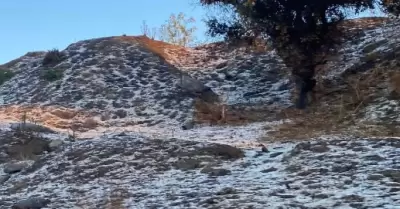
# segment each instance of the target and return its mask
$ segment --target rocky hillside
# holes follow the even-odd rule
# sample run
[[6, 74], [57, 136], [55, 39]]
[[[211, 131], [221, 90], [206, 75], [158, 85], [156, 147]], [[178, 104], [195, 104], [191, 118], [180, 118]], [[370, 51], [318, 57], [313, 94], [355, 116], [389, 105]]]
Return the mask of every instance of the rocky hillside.
[[[400, 147], [398, 135], [400, 80], [398, 57], [400, 53], [400, 23], [382, 18], [364, 18], [345, 22], [344, 26], [349, 34], [339, 52], [328, 57], [328, 63], [318, 69], [317, 99], [304, 115], [291, 110], [291, 96], [292, 84], [287, 69], [275, 52], [266, 48], [254, 50], [244, 46], [232, 46], [220, 42], [192, 48], [183, 48], [141, 37], [121, 36], [85, 40], [72, 44], [49, 58], [47, 52], [28, 53], [22, 57], [0, 66], [1, 73], [0, 142], [0, 208], [105, 208], [338, 208], [397, 208], [400, 204]], [[185, 82], [191, 87], [201, 85], [200, 91], [189, 90]]]
[[[217, 93], [225, 98], [224, 102], [231, 104], [243, 104], [260, 102], [278, 105], [288, 105], [288, 91], [289, 87], [286, 80], [282, 80], [283, 75], [279, 76], [282, 66], [277, 64], [277, 58], [271, 52], [264, 55], [253, 56], [238, 52], [229, 53], [219, 57], [219, 62], [210, 63], [208, 67], [200, 68], [203, 63], [197, 63], [196, 67], [179, 69], [145, 47], [140, 43], [147, 38], [137, 37], [111, 37], [82, 41], [71, 45], [61, 52], [66, 56], [59, 63], [50, 67], [43, 66], [44, 53], [28, 54], [17, 61], [5, 65], [7, 69], [12, 71], [15, 75], [0, 87], [1, 100], [4, 105], [30, 105], [46, 107], [60, 106], [65, 108], [79, 110], [90, 113], [99, 123], [111, 125], [121, 121], [131, 124], [153, 126], [157, 124], [168, 125], [178, 125], [191, 118], [194, 111], [194, 97], [184, 92], [178, 85], [182, 73], [188, 73], [194, 78], [203, 82]], [[62, 72], [62, 78], [50, 82], [42, 77], [43, 71], [50, 70]], [[198, 50], [194, 53], [208, 54], [203, 50]]]
[[264, 152], [248, 149], [244, 151], [230, 146], [172, 139], [149, 139], [139, 135], [119, 133], [100, 137], [96, 139], [74, 142], [64, 145], [36, 160], [17, 164], [5, 164], [1, 167], [6, 174], [0, 179], [1, 208], [8, 208], [13, 205], [33, 204], [32, 202], [48, 203], [46, 208], [234, 208], [385, 208], [394, 208], [400, 204], [399, 139], [393, 139], [322, 138], [315, 141], [296, 144], [292, 143], [271, 143]]

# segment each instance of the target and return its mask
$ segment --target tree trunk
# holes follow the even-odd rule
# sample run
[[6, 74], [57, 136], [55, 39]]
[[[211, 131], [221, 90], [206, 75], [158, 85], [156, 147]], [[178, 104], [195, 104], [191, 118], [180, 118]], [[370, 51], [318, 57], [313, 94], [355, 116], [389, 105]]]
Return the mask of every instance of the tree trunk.
[[299, 109], [304, 109], [307, 107], [308, 103], [308, 93], [312, 92], [313, 91], [316, 84], [316, 80], [313, 78], [315, 70], [315, 66], [309, 66], [307, 67], [302, 69], [298, 71], [293, 71], [293, 75], [295, 76], [295, 82], [298, 94], [298, 95], [295, 107]]

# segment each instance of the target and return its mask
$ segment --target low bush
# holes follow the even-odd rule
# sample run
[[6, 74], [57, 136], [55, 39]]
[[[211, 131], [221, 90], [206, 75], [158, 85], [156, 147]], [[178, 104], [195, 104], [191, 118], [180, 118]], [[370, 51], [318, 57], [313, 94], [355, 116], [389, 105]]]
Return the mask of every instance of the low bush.
[[49, 50], [46, 54], [42, 62], [42, 64], [43, 66], [54, 65], [58, 64], [64, 59], [65, 55], [57, 49], [52, 49], [54, 50]]
[[14, 73], [12, 71], [4, 69], [0, 69], [0, 85], [1, 85], [10, 79], [14, 76]]
[[58, 80], [60, 80], [63, 76], [63, 72], [62, 70], [54, 69], [46, 69], [41, 72], [41, 78], [44, 80], [48, 80], [46, 81], [52, 82]]

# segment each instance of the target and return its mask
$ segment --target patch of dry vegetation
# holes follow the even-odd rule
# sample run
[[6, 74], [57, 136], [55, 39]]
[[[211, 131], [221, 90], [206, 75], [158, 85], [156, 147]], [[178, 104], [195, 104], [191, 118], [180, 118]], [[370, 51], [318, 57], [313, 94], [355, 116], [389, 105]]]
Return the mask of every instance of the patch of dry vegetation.
[[389, 86], [390, 96], [395, 99], [399, 99], [400, 97], [400, 72], [393, 72], [390, 77], [389, 80]]
[[185, 47], [183, 47], [156, 40], [151, 39], [145, 36], [118, 36], [120, 37], [115, 37], [116, 40], [121, 41], [133, 43], [138, 43], [142, 46], [164, 59], [166, 60], [170, 60], [171, 58], [169, 54], [165, 52], [169, 50], [174, 50], [175, 53], [176, 51], [176, 56], [188, 56], [189, 54]]
[[208, 103], [201, 100], [197, 98], [194, 105], [195, 109], [194, 116], [195, 123], [201, 124], [220, 125], [241, 125], [253, 122], [258, 122], [265, 121], [275, 116], [272, 109], [264, 108], [253, 108], [238, 107], [230, 106], [224, 103]]
[[400, 73], [396, 72], [400, 69], [397, 65], [389, 64], [389, 61], [375, 66], [370, 70], [364, 73], [353, 74], [346, 77], [342, 85], [332, 88], [331, 83], [323, 85], [322, 82], [317, 86], [316, 93], [317, 100], [313, 103], [308, 110], [302, 111], [289, 109], [281, 112], [278, 118], [289, 120], [292, 122], [283, 123], [268, 133], [268, 136], [278, 140], [285, 139], [307, 139], [323, 135], [338, 134], [348, 134], [360, 136], [396, 136], [400, 135], [400, 130], [396, 128], [398, 126], [391, 121], [383, 123], [360, 122], [360, 118], [364, 115], [364, 108], [369, 104], [373, 103], [375, 99], [388, 96], [387, 88], [392, 89], [392, 94], [396, 94], [400, 93]]
[[111, 191], [109, 196], [107, 200], [105, 208], [108, 209], [124, 209], [128, 208], [124, 206], [124, 203], [125, 199], [129, 197], [129, 192], [123, 189], [116, 189]]
[[78, 131], [82, 131], [95, 128], [100, 125], [100, 122], [92, 118], [97, 114], [92, 112], [79, 110], [56, 106], [37, 106], [33, 105], [29, 106], [10, 105], [0, 107], [0, 120], [5, 121], [18, 121], [27, 114], [29, 118], [37, 123], [53, 128], [60, 129]]

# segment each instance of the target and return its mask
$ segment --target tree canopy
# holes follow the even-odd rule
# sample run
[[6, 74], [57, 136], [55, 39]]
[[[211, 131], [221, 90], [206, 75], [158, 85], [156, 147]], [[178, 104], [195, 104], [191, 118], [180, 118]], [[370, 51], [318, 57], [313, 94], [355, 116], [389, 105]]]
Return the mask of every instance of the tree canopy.
[[324, 61], [324, 55], [331, 51], [340, 43], [342, 36], [342, 32], [338, 26], [348, 15], [355, 14], [371, 9], [374, 9], [381, 4], [389, 12], [395, 13], [397, 7], [398, 9], [398, 0], [200, 0], [201, 4], [205, 5], [216, 5], [231, 7], [236, 17], [228, 21], [221, 20], [217, 18], [210, 19], [206, 22], [211, 36], [223, 35], [227, 40], [241, 39], [247, 36], [256, 36], [265, 35], [269, 38], [271, 46], [275, 49], [287, 65], [292, 68], [292, 74], [300, 78], [300, 82], [305, 83], [309, 82], [314, 75], [316, 66]]
[[381, 4], [383, 7], [384, 11], [396, 17], [399, 17], [400, 15], [400, 1], [398, 0], [382, 0]]

